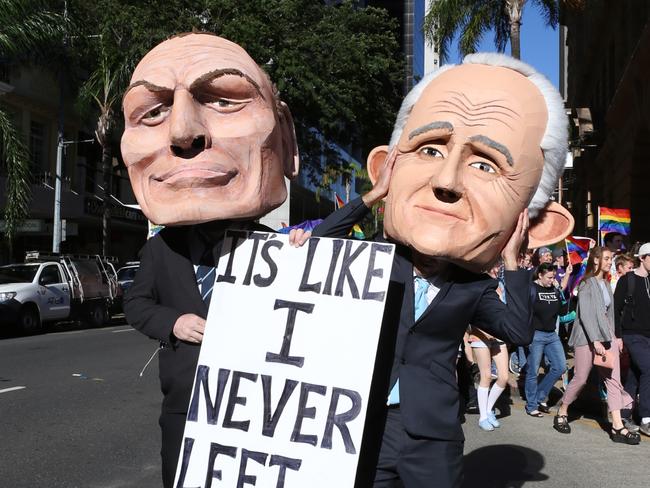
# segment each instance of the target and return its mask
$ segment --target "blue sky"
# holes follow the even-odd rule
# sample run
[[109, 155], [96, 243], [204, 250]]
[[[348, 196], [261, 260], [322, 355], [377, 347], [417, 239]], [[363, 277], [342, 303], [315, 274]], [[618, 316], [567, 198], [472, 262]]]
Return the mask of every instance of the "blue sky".
[[[530, 64], [547, 77], [555, 86], [559, 88], [559, 31], [546, 26], [542, 17], [537, 10], [535, 6], [528, 2], [524, 10], [521, 31], [521, 59]], [[493, 32], [489, 32], [484, 37], [479, 47], [479, 51], [496, 51]], [[456, 50], [457, 42], [454, 42], [451, 48], [449, 61], [453, 63], [459, 62], [460, 58]], [[510, 54], [510, 46], [508, 42], [504, 53]]]

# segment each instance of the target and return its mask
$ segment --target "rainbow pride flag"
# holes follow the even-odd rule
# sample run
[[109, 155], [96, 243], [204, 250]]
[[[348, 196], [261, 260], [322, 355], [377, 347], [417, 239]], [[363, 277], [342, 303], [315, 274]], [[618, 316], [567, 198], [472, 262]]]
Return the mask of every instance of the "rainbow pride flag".
[[[365, 239], [365, 235], [361, 228], [359, 224], [355, 224], [352, 229], [348, 235], [361, 240]], [[346, 203], [340, 198], [335, 191], [335, 202], [338, 209], [342, 208]]]
[[620, 232], [621, 234], [628, 235], [630, 234], [630, 229], [631, 217], [629, 209], [617, 209], [598, 206], [598, 224], [599, 236], [609, 232]]
[[574, 236], [570, 236], [566, 238], [566, 247], [571, 265], [574, 266], [583, 262], [583, 260], [587, 258], [590, 247], [591, 240], [592, 239]]

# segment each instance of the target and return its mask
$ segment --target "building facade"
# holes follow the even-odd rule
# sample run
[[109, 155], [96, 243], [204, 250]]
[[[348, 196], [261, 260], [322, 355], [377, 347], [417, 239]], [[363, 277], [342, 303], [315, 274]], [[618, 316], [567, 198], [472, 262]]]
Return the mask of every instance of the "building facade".
[[[63, 222], [63, 241], [60, 248], [62, 252], [93, 254], [100, 254], [102, 250], [102, 199], [101, 148], [92, 135], [92, 130], [83, 123], [75, 112], [71, 94], [59, 91], [60, 83], [52, 74], [39, 68], [2, 65], [0, 71], [0, 103], [4, 111], [10, 115], [16, 128], [21, 132], [30, 154], [31, 198], [28, 217], [18, 230], [11, 255], [4, 239], [0, 246], [0, 263], [22, 260], [26, 251], [34, 250], [51, 251], [53, 237], [54, 193], [59, 124], [62, 116], [64, 130], [64, 147], [62, 165], [61, 218]], [[147, 235], [147, 222], [141, 212], [120, 204], [135, 202], [124, 168], [120, 166], [118, 159], [113, 160], [113, 184], [111, 202], [111, 243], [109, 254], [123, 261], [134, 260]], [[0, 208], [6, 206], [6, 168], [3, 163], [0, 175]], [[0, 220], [0, 230], [5, 225]], [[63, 115], [59, 109], [63, 105]]]
[[567, 8], [561, 2], [560, 85], [573, 122], [571, 144], [573, 159], [573, 177], [566, 196], [576, 219], [575, 234], [597, 236], [597, 207], [630, 208], [632, 220], [630, 241], [650, 241], [650, 192], [646, 189], [649, 180], [646, 171], [650, 166], [646, 149], [650, 147], [650, 3], [645, 0], [630, 0], [614, 3], [603, 0], [590, 0], [584, 8]]

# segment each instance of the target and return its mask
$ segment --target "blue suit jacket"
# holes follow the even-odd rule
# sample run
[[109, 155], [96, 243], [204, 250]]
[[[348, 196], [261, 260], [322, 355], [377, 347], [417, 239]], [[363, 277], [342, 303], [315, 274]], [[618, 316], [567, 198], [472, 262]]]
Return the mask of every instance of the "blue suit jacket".
[[[532, 340], [534, 330], [531, 325], [530, 282], [528, 273], [524, 271], [505, 271], [507, 304], [502, 303], [496, 292], [497, 281], [484, 274], [476, 274], [452, 265], [438, 294], [418, 320], [414, 321], [414, 299], [413, 266], [410, 249], [398, 245], [392, 269], [369, 406], [368, 418], [379, 421], [385, 408], [389, 389], [399, 376], [401, 418], [406, 430], [413, 436], [444, 440], [464, 440], [459, 418], [459, 395], [456, 374], [456, 359], [463, 335], [469, 323], [509, 343], [527, 346]], [[368, 209], [359, 198], [329, 216], [313, 232], [313, 236], [330, 237], [345, 237], [352, 226], [363, 218]], [[380, 236], [373, 240], [384, 241]]]

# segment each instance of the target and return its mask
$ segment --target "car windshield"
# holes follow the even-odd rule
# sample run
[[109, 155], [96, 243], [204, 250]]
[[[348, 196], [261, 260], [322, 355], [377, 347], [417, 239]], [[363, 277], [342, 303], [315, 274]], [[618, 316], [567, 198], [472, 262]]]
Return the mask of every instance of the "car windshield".
[[0, 284], [19, 283], [31, 283], [35, 276], [39, 266], [21, 265], [0, 266]]
[[133, 280], [136, 274], [138, 268], [136, 267], [131, 267], [129, 268], [123, 268], [119, 269], [117, 273], [118, 277], [118, 280], [121, 281]]

